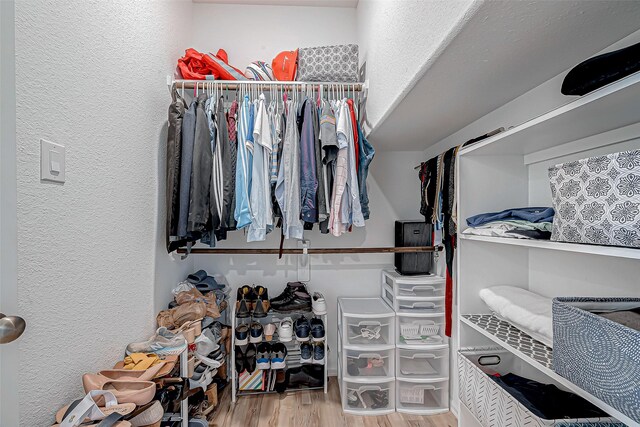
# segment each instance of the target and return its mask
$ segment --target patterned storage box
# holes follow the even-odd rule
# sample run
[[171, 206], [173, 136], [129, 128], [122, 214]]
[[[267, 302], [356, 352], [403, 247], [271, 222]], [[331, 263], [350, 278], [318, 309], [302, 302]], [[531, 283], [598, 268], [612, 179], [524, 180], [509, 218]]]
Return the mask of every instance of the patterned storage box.
[[536, 416], [495, 382], [489, 378], [480, 366], [479, 359], [494, 360], [498, 361], [487, 367], [488, 371], [503, 373], [510, 372], [515, 364], [515, 356], [503, 349], [489, 348], [480, 348], [476, 349], [463, 349], [458, 352], [459, 386], [459, 399], [484, 427], [543, 427], [550, 426], [573, 427], [593, 426], [602, 427], [623, 427], [625, 425], [612, 418], [582, 419], [569, 419], [547, 420]]
[[349, 45], [339, 45], [308, 48], [299, 48], [298, 57], [297, 75], [296, 80], [300, 81], [317, 82], [358, 82], [358, 45], [351, 44]]
[[553, 203], [555, 210], [551, 240], [567, 242], [630, 247], [640, 247], [640, 149], [559, 164], [549, 169], [549, 174]]
[[553, 329], [554, 335], [553, 368], [556, 372], [636, 421], [640, 423], [640, 332], [607, 319], [591, 312], [615, 309], [629, 309], [640, 306], [640, 298], [569, 298], [563, 297], [553, 299]]

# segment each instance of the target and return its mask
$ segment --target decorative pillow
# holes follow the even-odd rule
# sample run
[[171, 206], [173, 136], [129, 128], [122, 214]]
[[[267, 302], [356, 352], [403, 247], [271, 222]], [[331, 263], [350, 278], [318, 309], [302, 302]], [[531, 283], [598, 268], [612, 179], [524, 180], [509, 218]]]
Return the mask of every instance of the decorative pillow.
[[300, 81], [319, 82], [358, 82], [358, 45], [351, 44], [349, 45], [340, 45], [309, 48], [300, 48], [298, 54], [298, 67], [296, 80]]
[[549, 176], [555, 213], [551, 240], [557, 241], [640, 248], [640, 150], [633, 150], [602, 156], [589, 158], [565, 163], [549, 168]]

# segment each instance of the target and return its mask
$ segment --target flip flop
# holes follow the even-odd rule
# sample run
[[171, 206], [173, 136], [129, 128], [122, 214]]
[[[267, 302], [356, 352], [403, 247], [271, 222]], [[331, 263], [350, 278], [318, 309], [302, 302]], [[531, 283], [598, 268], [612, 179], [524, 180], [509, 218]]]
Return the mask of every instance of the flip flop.
[[[56, 414], [56, 427], [77, 427], [81, 425], [85, 422], [98, 421], [102, 421], [96, 425], [102, 427], [130, 427], [131, 424], [127, 421], [121, 421], [122, 417], [134, 411], [136, 406], [134, 403], [119, 403], [113, 392], [101, 390], [95, 390], [90, 392], [83, 398], [75, 401], [59, 410]], [[105, 401], [105, 407], [99, 407], [96, 403], [96, 398]]]

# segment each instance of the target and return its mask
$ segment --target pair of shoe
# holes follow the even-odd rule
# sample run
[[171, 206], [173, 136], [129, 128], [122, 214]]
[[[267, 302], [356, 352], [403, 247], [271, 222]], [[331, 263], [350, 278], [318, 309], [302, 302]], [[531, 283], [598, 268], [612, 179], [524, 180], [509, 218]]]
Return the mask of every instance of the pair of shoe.
[[287, 347], [282, 343], [274, 343], [262, 342], [257, 347], [257, 369], [265, 370], [272, 369], [284, 369], [286, 365]]
[[318, 318], [307, 319], [306, 317], [302, 316], [295, 321], [293, 326], [295, 330], [296, 340], [299, 342], [307, 342], [311, 340], [313, 342], [319, 342], [324, 341], [325, 335], [324, 322]]
[[267, 314], [270, 308], [270, 304], [268, 294], [268, 290], [264, 287], [259, 285], [254, 287], [248, 285], [244, 285], [237, 290], [236, 311], [236, 317], [241, 318], [254, 317], [259, 318], [266, 317]]
[[312, 366], [306, 365], [296, 368], [291, 368], [286, 371], [286, 380], [287, 388], [310, 387], [320, 387], [324, 385], [324, 368], [319, 366]]
[[241, 324], [236, 327], [235, 336], [236, 337], [235, 344], [239, 346], [243, 346], [250, 343], [255, 344], [261, 343], [263, 341], [264, 331], [264, 327], [258, 322], [253, 322], [250, 324]]
[[240, 374], [245, 371], [251, 373], [256, 370], [256, 356], [257, 350], [255, 344], [248, 344], [244, 352], [239, 345], [235, 345], [235, 367], [238, 374]]
[[300, 360], [302, 364], [312, 364], [325, 365], [325, 347], [323, 342], [312, 343], [305, 342], [300, 345], [300, 351], [301, 353]]
[[177, 355], [183, 352], [187, 347], [187, 342], [182, 331], [178, 331], [174, 332], [170, 331], [165, 327], [161, 327], [157, 329], [155, 336], [150, 337], [148, 341], [130, 343], [126, 348], [126, 354], [129, 355], [133, 353], [153, 353], [160, 356], [165, 355]]

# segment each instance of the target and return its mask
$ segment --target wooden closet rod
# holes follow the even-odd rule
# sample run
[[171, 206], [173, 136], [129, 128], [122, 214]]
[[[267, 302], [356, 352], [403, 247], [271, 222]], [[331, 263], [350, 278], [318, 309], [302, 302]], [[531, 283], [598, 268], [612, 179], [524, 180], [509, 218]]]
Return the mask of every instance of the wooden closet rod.
[[343, 88], [346, 90], [359, 92], [363, 90], [364, 83], [314, 82], [280, 81], [237, 81], [233, 80], [229, 81], [217, 80], [174, 80], [171, 85], [176, 89], [193, 89], [196, 85], [200, 88], [206, 88], [211, 85], [214, 86], [222, 86], [223, 89], [233, 90], [237, 90], [243, 85], [253, 87], [257, 87], [261, 90], [268, 90], [273, 87], [278, 88], [283, 87], [286, 89], [305, 86], [310, 87], [317, 87], [321, 85], [327, 90], [333, 86]]
[[[374, 247], [352, 248], [311, 248], [307, 249], [307, 254], [313, 255], [330, 254], [346, 254], [389, 253], [409, 253], [438, 252], [443, 250], [442, 246], [418, 246], [414, 247]], [[253, 254], [257, 255], [268, 254], [280, 254], [280, 249], [220, 248], [192, 248], [190, 254]], [[299, 248], [286, 248], [282, 250], [282, 254], [292, 255], [303, 254], [303, 249]], [[181, 248], [176, 251], [181, 254], [187, 253], [187, 249]]]

